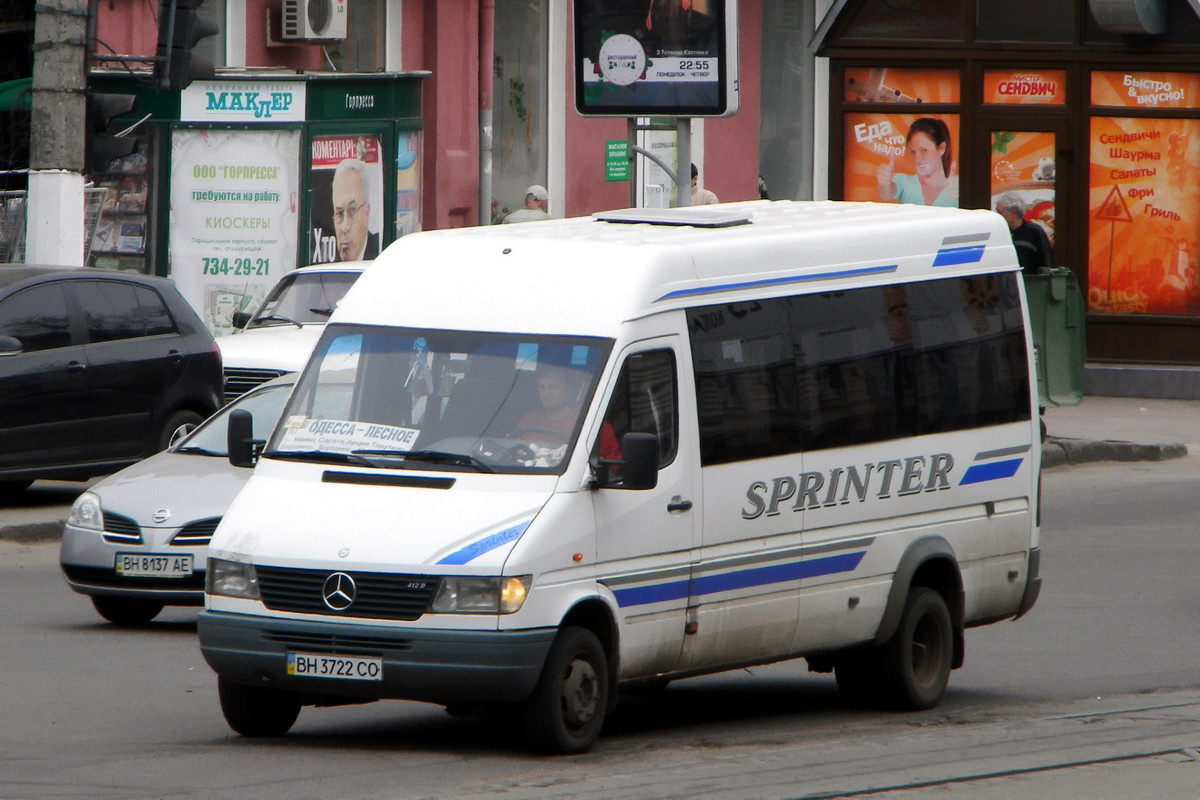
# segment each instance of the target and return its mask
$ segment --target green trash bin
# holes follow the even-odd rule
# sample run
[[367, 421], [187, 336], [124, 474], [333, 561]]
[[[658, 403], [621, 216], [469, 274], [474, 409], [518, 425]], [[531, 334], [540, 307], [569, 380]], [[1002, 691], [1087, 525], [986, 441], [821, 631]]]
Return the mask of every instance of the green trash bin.
[[1038, 274], [1023, 274], [1034, 342], [1039, 402], [1042, 408], [1080, 404], [1083, 394], [1082, 387], [1085, 356], [1085, 325], [1083, 301], [1075, 275], [1066, 267], [1041, 268]]

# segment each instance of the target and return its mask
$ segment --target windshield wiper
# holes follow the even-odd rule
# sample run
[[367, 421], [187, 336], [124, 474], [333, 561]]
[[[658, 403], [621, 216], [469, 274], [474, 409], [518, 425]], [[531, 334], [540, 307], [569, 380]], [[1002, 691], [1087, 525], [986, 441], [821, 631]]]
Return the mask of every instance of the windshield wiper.
[[260, 317], [252, 321], [256, 323], [273, 322], [296, 325], [299, 328], [303, 328], [303, 325], [295, 320], [285, 316], [272, 314], [267, 316]]
[[224, 457], [229, 454], [215, 451], [208, 448], [192, 445], [176, 448], [173, 452], [178, 453], [195, 454], [209, 456], [219, 456]]
[[354, 450], [351, 454], [362, 456], [378, 456], [461, 466], [469, 466], [480, 472], [493, 473], [495, 470], [487, 464], [468, 454], [426, 450]]
[[333, 312], [333, 308], [318, 308], [314, 307], [309, 309], [310, 312], [324, 317], [329, 317]]
[[266, 457], [284, 460], [311, 461], [321, 463], [352, 464], [378, 468], [379, 464], [356, 453], [350, 454], [316, 450], [304, 451], [278, 450], [271, 450], [262, 454]]

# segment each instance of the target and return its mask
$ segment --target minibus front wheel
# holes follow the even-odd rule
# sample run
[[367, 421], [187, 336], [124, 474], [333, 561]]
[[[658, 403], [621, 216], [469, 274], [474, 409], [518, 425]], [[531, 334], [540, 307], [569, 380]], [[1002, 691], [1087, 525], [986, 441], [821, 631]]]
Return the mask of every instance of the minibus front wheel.
[[586, 752], [595, 741], [603, 724], [609, 700], [608, 658], [597, 636], [590, 630], [576, 626], [565, 626], [558, 633], [551, 647], [537, 685], [522, 707], [522, 721], [528, 742], [535, 751], [551, 754], [572, 754]]
[[218, 691], [222, 712], [231, 729], [244, 736], [257, 737], [281, 736], [287, 733], [297, 719], [301, 706], [300, 701], [290, 693], [274, 689], [235, 684], [218, 678]]

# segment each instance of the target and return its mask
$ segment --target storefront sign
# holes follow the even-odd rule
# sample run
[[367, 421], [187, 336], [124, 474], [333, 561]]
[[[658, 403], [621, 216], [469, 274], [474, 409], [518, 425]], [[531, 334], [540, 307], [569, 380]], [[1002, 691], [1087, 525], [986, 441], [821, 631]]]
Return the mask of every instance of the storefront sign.
[[623, 140], [607, 141], [605, 149], [605, 181], [617, 181], [628, 180], [630, 176], [628, 150], [628, 142]]
[[380, 140], [374, 134], [313, 137], [311, 157], [311, 209], [309, 231], [309, 264], [374, 259], [380, 253], [383, 215], [383, 185], [382, 154]]
[[983, 101], [988, 104], [1061, 105], [1066, 102], [1066, 70], [986, 70], [984, 74]]
[[847, 113], [845, 119], [843, 196], [845, 200], [899, 202], [958, 207], [958, 160], [959, 117], [956, 113], [925, 116], [913, 114]]
[[223, 131], [178, 129], [172, 132], [170, 199], [170, 273], [181, 291], [215, 335], [232, 331], [231, 316], [234, 311], [252, 311], [278, 279], [296, 266], [297, 205], [299, 188], [299, 131], [276, 130]]
[[1200, 179], [1200, 120], [1093, 117], [1091, 127], [1089, 198], [1089, 309], [1097, 312], [1192, 315], [1200, 315], [1200, 272], [1196, 269], [1200, 248], [1200, 197], [1194, 189]]
[[1152, 109], [1161, 108], [1174, 108], [1193, 109], [1200, 108], [1200, 73], [1156, 72], [1096, 71], [1092, 73], [1091, 92], [1091, 104], [1097, 106]]
[[958, 70], [938, 69], [869, 68], [845, 68], [844, 75], [844, 101], [849, 102], [878, 103], [958, 103], [960, 99], [960, 83]]
[[302, 82], [287, 82], [273, 83], [251, 82], [197, 81], [181, 91], [180, 120], [192, 122], [220, 122], [271, 123], [304, 121], [306, 110], [306, 84]]

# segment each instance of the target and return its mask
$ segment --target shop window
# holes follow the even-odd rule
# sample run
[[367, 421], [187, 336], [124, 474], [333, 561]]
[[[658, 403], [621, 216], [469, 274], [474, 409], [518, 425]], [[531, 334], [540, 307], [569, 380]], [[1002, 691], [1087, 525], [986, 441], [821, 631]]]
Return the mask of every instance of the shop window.
[[149, 227], [152, 179], [150, 165], [153, 161], [150, 136], [138, 135], [136, 148], [131, 155], [109, 161], [103, 170], [89, 174], [92, 184], [86, 195], [86, 232], [89, 237], [87, 258], [90, 266], [150, 273], [151, 269], [148, 255], [152, 249]]
[[1200, 196], [1193, 189], [1200, 178], [1200, 120], [1184, 119], [1097, 117], [1091, 119], [1090, 142], [1088, 261], [1088, 307], [1091, 311], [1125, 314], [1200, 315], [1200, 242], [1196, 233], [1200, 228]]
[[546, 186], [547, 164], [548, 34], [549, 0], [528, 0], [528, 2], [505, 4], [498, 8], [495, 17], [493, 77], [493, 158], [492, 220], [499, 223], [510, 212], [523, 207], [527, 188], [534, 185]]
[[959, 114], [846, 113], [844, 119], [843, 200], [896, 202], [955, 207], [959, 206], [958, 171]]
[[847, 67], [843, 73], [845, 101], [867, 103], [958, 103], [960, 99], [959, 74], [957, 70], [947, 69], [911, 69], [874, 67]]
[[1066, 43], [1074, 41], [1076, 8], [1074, 2], [1048, 2], [1044, 0], [977, 0], [976, 13], [976, 40], [994, 42]]
[[384, 0], [355, 0], [348, 4], [347, 39], [324, 48], [330, 67], [337, 71], [360, 72], [373, 72], [385, 67], [385, 34], [387, 30], [384, 4]]
[[943, 41], [962, 40], [966, 38], [965, 17], [965, 0], [910, 0], [899, 4], [893, 0], [866, 0], [849, 21], [841, 36], [848, 39], [885, 40], [889, 42], [930, 40]]

